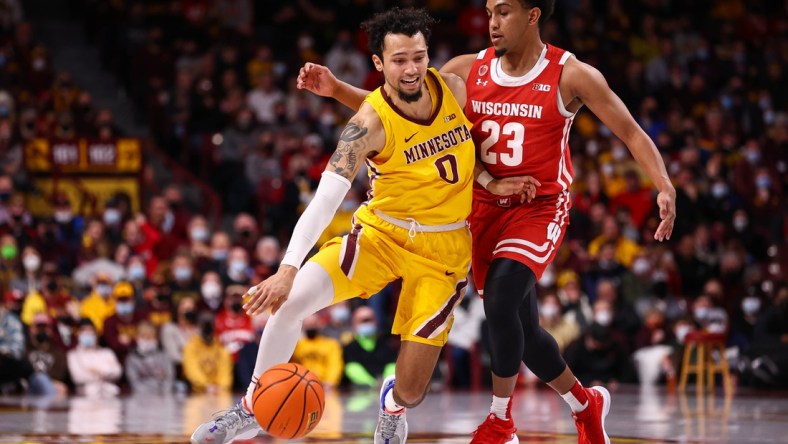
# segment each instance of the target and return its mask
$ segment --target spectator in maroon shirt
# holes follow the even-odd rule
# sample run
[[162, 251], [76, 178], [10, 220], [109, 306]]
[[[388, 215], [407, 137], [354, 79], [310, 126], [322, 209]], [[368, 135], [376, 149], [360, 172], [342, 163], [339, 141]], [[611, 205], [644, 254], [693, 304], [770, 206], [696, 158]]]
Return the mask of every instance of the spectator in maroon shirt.
[[134, 297], [134, 288], [127, 282], [119, 282], [113, 289], [113, 295], [115, 299], [115, 303], [116, 313], [109, 317], [104, 322], [103, 333], [103, 339], [109, 348], [113, 351], [120, 362], [125, 362], [126, 357], [133, 345], [133, 340], [136, 335], [136, 328], [141, 320], [140, 316], [137, 312]]

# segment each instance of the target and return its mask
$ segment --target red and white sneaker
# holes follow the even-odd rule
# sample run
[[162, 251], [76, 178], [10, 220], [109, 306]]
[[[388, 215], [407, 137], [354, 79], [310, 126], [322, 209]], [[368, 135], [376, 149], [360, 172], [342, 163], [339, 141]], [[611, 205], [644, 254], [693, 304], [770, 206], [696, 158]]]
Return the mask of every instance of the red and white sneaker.
[[575, 420], [578, 433], [578, 444], [611, 444], [610, 439], [605, 430], [604, 425], [605, 419], [609, 412], [611, 403], [611, 398], [608, 390], [603, 387], [597, 386], [584, 389], [588, 399], [588, 406], [581, 412], [572, 414]]
[[490, 413], [485, 420], [473, 433], [471, 444], [517, 444], [519, 441], [513, 421], [510, 414], [508, 420], [503, 420], [497, 417], [494, 413]]

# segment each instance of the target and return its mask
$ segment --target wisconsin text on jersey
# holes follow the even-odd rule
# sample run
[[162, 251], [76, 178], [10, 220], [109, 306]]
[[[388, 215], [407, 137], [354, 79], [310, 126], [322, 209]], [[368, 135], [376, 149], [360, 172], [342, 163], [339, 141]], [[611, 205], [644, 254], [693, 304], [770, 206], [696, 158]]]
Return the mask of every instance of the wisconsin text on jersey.
[[525, 117], [538, 119], [542, 119], [542, 106], [516, 103], [504, 103], [480, 101], [472, 100], [472, 109], [475, 113], [499, 116], [506, 116]]
[[403, 151], [407, 164], [432, 156], [472, 138], [468, 127], [464, 124], [435, 137], [423, 142], [415, 145]]

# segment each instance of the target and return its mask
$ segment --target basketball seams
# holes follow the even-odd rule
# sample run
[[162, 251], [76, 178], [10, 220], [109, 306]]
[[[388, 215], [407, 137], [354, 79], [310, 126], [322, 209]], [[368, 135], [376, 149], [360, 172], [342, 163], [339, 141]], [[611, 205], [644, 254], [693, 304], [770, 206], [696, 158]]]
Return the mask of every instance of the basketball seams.
[[[303, 389], [302, 410], [300, 416], [300, 421], [296, 429], [290, 439], [293, 439], [300, 434], [299, 433], [304, 425], [308, 391]], [[307, 387], [310, 387], [311, 381], [307, 381]], [[307, 375], [305, 373], [304, 377]]]
[[[322, 388], [322, 382], [308, 369], [296, 363], [285, 363], [274, 366], [267, 371], [255, 382], [257, 386], [252, 401], [252, 408], [258, 421], [267, 419], [267, 425], [263, 427], [268, 433], [280, 438], [289, 439], [296, 439], [311, 431], [321, 419], [325, 408], [325, 400]], [[302, 391], [300, 418], [298, 424], [294, 421], [298, 413], [297, 398], [292, 395], [298, 394], [298, 390]], [[284, 438], [283, 433], [295, 426], [294, 430], [289, 438]], [[277, 389], [269, 391], [268, 389], [283, 382], [287, 384]], [[318, 410], [314, 411], [313, 401], [318, 402]], [[310, 419], [318, 414], [315, 422], [310, 424]], [[311, 401], [309, 393], [310, 388], [315, 399]], [[266, 372], [280, 372], [272, 377]], [[268, 401], [259, 399], [265, 394]], [[293, 380], [293, 375], [300, 378]], [[277, 429], [271, 433], [275, 425]], [[278, 419], [281, 413], [283, 419]]]
[[[324, 410], [324, 402], [325, 396], [324, 394], [322, 398], [313, 385], [313, 383], [318, 384], [323, 384], [318, 380], [313, 380], [308, 382], [307, 387], [309, 389], [311, 389], [315, 396], [318, 401], [319, 406], [320, 408], [318, 417], [321, 418]], [[321, 399], [323, 399], [323, 402], [320, 402]]]
[[[308, 373], [304, 373], [306, 374], [300, 375], [300, 379], [293, 384], [293, 386], [288, 394], [282, 401], [279, 406], [277, 410], [272, 417], [268, 425], [265, 429], [269, 430], [271, 426], [280, 412], [302, 380], [305, 378]], [[298, 374], [296, 369], [296, 375]]]
[[[268, 384], [263, 390], [255, 391], [253, 397], [253, 406], [257, 399], [261, 396], [268, 390], [278, 384], [286, 381], [290, 379], [294, 376], [298, 376], [297, 369], [293, 373], [287, 369], [283, 368], [273, 368], [265, 372], [279, 371], [286, 372], [289, 374], [282, 379], [274, 381]], [[260, 388], [260, 378], [257, 382], [257, 387]]]

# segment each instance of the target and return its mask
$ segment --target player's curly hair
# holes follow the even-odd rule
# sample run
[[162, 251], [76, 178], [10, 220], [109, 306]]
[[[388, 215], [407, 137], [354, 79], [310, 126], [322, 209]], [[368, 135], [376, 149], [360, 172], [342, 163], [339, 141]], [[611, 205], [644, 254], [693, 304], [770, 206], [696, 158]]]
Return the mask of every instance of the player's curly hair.
[[523, 8], [529, 8], [538, 7], [541, 11], [541, 15], [539, 21], [540, 26], [544, 24], [552, 15], [554, 11], [555, 7], [555, 0], [519, 0]]
[[368, 45], [370, 52], [383, 59], [383, 55], [384, 39], [387, 34], [402, 34], [410, 37], [415, 35], [420, 32], [428, 44], [431, 33], [431, 26], [436, 22], [425, 9], [403, 8], [395, 7], [384, 12], [376, 14], [371, 18], [360, 25], [368, 34]]

